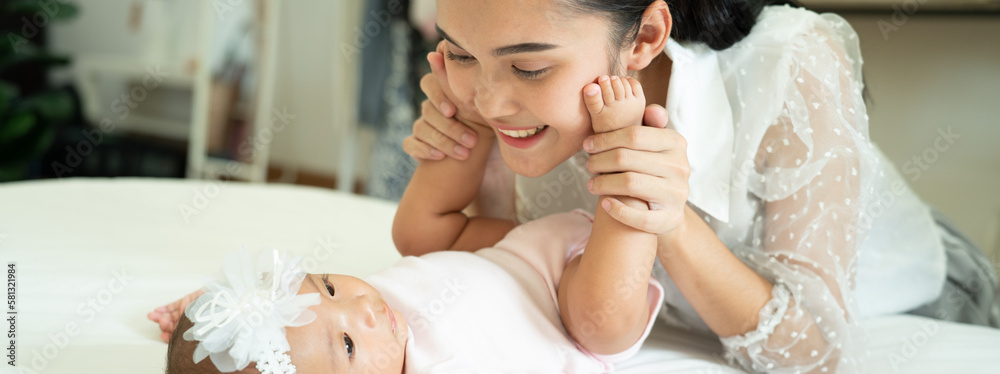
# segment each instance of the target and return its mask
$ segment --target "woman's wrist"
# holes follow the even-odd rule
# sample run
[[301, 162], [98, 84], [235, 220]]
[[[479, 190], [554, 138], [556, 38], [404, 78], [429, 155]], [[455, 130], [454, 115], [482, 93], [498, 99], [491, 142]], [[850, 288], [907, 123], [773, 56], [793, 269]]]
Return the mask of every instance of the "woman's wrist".
[[657, 245], [658, 257], [665, 258], [672, 256], [676, 251], [681, 250], [684, 246], [684, 240], [687, 236], [692, 224], [691, 219], [699, 219], [691, 208], [685, 205], [684, 210], [684, 217], [681, 224], [674, 229], [663, 234], [658, 235]]

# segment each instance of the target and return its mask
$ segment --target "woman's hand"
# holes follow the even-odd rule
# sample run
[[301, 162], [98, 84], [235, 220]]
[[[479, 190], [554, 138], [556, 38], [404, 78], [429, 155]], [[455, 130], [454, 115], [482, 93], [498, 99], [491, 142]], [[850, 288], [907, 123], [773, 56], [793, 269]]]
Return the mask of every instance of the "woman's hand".
[[170, 338], [181, 316], [185, 311], [186, 307], [193, 301], [205, 293], [203, 290], [198, 290], [174, 302], [162, 306], [147, 314], [148, 319], [158, 324], [161, 330], [161, 339], [165, 342], [169, 343]]
[[464, 160], [469, 157], [470, 151], [479, 141], [478, 130], [470, 127], [485, 123], [474, 108], [456, 107], [453, 93], [450, 91], [444, 59], [446, 44], [443, 40], [435, 51], [427, 55], [432, 71], [421, 79], [420, 85], [422, 90], [429, 98], [422, 103], [421, 117], [413, 123], [413, 134], [403, 140], [403, 151], [416, 160], [440, 160], [446, 157]]
[[589, 191], [594, 195], [629, 196], [649, 202], [649, 210], [642, 210], [629, 207], [615, 199], [606, 199], [603, 206], [610, 216], [623, 223], [636, 229], [658, 235], [666, 234], [679, 228], [684, 223], [684, 213], [689, 191], [690, 165], [687, 158], [687, 142], [678, 132], [665, 128], [668, 120], [665, 109], [657, 105], [651, 105], [646, 108], [643, 120], [644, 126], [631, 126], [618, 130], [591, 136], [584, 141], [584, 149], [591, 154], [587, 166], [590, 173], [595, 175], [588, 184]]

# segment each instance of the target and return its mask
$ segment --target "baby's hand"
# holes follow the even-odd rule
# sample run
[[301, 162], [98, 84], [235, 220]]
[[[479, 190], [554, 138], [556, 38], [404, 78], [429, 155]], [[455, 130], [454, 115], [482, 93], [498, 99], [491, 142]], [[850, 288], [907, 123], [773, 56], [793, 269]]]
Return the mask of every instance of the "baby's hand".
[[641, 86], [637, 80], [631, 77], [603, 76], [596, 83], [588, 84], [584, 89], [584, 101], [592, 117], [593, 130], [598, 134], [608, 132], [635, 125], [641, 125], [645, 108], [645, 98]]
[[152, 321], [158, 323], [161, 330], [161, 339], [165, 342], [169, 342], [171, 335], [179, 321], [180, 317], [185, 311], [186, 307], [193, 301], [205, 293], [203, 290], [198, 290], [172, 303], [162, 306], [147, 314], [147, 318]]

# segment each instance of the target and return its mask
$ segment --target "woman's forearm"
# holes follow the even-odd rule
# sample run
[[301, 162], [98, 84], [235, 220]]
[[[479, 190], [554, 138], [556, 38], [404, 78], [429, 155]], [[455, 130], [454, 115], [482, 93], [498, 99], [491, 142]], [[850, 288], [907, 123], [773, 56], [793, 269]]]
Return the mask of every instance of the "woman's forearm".
[[689, 207], [685, 207], [684, 224], [676, 230], [660, 236], [658, 242], [658, 257], [672, 280], [697, 313], [718, 336], [725, 337], [740, 335], [756, 329], [761, 308], [771, 299], [771, 283], [740, 261], [720, 240], [711, 228]]
[[[500, 229], [513, 226], [493, 219], [470, 218], [462, 212], [475, 198], [481, 186], [493, 141], [480, 141], [465, 161], [448, 158], [438, 161], [424, 161], [416, 169], [399, 204], [393, 225], [393, 240], [402, 255], [419, 255], [442, 250], [475, 250], [492, 244], [505, 233]], [[482, 132], [479, 137], [489, 139], [490, 133]]]

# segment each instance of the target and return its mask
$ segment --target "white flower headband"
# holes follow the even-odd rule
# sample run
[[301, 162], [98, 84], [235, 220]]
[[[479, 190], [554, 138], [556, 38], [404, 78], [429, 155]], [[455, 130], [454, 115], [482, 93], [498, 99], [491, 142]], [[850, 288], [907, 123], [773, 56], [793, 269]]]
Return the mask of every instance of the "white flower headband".
[[195, 324], [182, 335], [185, 340], [199, 342], [193, 357], [196, 364], [208, 356], [220, 372], [231, 372], [244, 369], [250, 362], [256, 362], [256, 368], [263, 374], [291, 374], [297, 372], [287, 353], [290, 349], [285, 333], [285, 326], [297, 327], [311, 323], [317, 315], [307, 308], [320, 303], [319, 293], [297, 294], [306, 274], [301, 265], [301, 256], [294, 257], [276, 250], [262, 252], [255, 264], [246, 248], [227, 254], [218, 277], [207, 280], [204, 288], [206, 292], [187, 307], [184, 314]]

